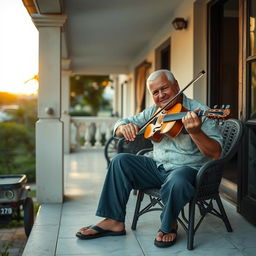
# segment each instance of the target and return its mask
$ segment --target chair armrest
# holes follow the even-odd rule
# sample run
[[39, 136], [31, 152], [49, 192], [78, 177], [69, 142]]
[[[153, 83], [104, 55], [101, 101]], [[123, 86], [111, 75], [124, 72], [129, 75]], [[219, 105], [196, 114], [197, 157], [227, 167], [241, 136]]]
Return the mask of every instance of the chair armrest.
[[143, 155], [153, 150], [153, 149], [151, 146], [150, 148], [140, 149], [142, 150], [138, 151], [136, 155]]
[[206, 175], [216, 170], [216, 168], [221, 168], [221, 165], [223, 165], [225, 161], [222, 159], [218, 159], [216, 160], [212, 160], [204, 164], [199, 170], [196, 177], [196, 185], [200, 185], [205, 175]]
[[146, 139], [145, 139], [143, 134], [139, 134], [141, 135], [137, 135], [134, 141], [127, 142], [123, 137], [118, 143], [117, 148], [117, 152], [120, 153], [128, 153], [135, 154], [142, 149], [148, 148], [153, 146], [150, 140]]

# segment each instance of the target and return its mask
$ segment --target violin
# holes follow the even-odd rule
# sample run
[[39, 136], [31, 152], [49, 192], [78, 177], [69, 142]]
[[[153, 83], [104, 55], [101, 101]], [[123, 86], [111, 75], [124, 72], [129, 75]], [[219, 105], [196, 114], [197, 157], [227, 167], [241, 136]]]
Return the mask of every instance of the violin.
[[[171, 108], [167, 110], [163, 110], [158, 116], [155, 123], [151, 123], [147, 125], [144, 133], [144, 137], [152, 140], [155, 142], [160, 142], [165, 135], [171, 139], [177, 136], [181, 132], [183, 128], [183, 124], [181, 120], [187, 113], [187, 109], [183, 107], [179, 102]], [[212, 119], [227, 119], [230, 115], [230, 110], [228, 105], [225, 109], [213, 109], [193, 111], [200, 117], [205, 116]]]

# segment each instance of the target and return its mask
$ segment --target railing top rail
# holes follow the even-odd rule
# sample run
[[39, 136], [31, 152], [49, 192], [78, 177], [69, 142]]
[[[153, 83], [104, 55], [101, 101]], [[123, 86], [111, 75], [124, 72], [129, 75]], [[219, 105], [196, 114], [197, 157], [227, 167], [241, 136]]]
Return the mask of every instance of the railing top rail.
[[71, 119], [74, 120], [89, 120], [91, 119], [96, 120], [94, 119], [101, 120], [117, 120], [120, 118], [116, 117], [107, 117], [91, 116], [72, 116]]

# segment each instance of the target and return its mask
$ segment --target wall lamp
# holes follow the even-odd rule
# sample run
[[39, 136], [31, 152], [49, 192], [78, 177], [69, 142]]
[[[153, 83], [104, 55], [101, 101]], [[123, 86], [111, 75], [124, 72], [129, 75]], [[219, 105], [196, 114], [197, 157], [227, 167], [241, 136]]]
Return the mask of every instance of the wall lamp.
[[174, 26], [175, 30], [181, 30], [187, 28], [187, 21], [183, 18], [178, 17], [176, 18], [172, 21], [172, 25]]

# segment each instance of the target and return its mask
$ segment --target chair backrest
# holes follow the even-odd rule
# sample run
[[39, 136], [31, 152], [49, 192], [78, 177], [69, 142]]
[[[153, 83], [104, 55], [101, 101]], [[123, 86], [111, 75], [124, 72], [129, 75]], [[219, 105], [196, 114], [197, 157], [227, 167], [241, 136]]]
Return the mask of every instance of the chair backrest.
[[221, 131], [223, 138], [222, 158], [225, 158], [226, 160], [230, 160], [234, 155], [238, 149], [240, 140], [242, 136], [243, 132], [243, 125], [241, 121], [236, 119], [228, 119], [230, 120], [226, 120], [221, 126]]
[[220, 159], [210, 161], [203, 165], [200, 169], [197, 175], [197, 190], [198, 198], [211, 198], [213, 194], [218, 194], [219, 186], [222, 178], [223, 172], [223, 166], [234, 156], [238, 149], [241, 139], [243, 132], [243, 125], [241, 121], [234, 119], [229, 119], [224, 122], [221, 126], [221, 132], [223, 136], [223, 142], [222, 155]]

